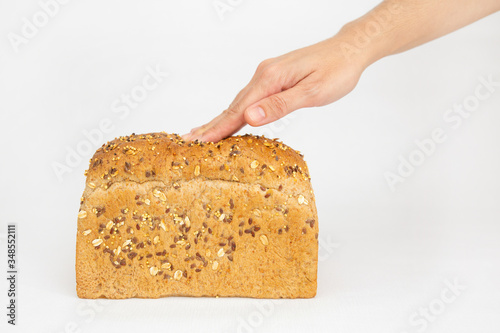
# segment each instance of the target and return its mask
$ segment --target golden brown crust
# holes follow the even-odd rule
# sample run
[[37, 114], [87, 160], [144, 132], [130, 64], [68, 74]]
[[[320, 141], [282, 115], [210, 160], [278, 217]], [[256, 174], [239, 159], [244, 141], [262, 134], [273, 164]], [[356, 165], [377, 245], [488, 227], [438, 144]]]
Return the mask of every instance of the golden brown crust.
[[119, 137], [100, 148], [91, 160], [78, 220], [76, 271], [78, 296], [85, 298], [120, 298], [137, 297], [154, 298], [174, 295], [197, 296], [240, 296], [264, 298], [280, 298], [313, 297], [316, 292], [317, 258], [317, 214], [307, 166], [299, 153], [277, 141], [248, 135], [227, 138], [217, 143], [186, 143], [179, 136], [162, 133]]
[[297, 178], [310, 179], [306, 165], [300, 153], [278, 141], [249, 135], [230, 137], [216, 143], [185, 142], [176, 134], [152, 133], [143, 135], [134, 135], [118, 138], [99, 148], [91, 160], [87, 176], [87, 182], [92, 183], [97, 187], [105, 187], [119, 181], [128, 180], [139, 182], [158, 180], [165, 182], [174, 182], [180, 180], [188, 180], [194, 178], [196, 166], [200, 166], [199, 175], [208, 179], [218, 179], [248, 183], [258, 183], [268, 187], [280, 178]]

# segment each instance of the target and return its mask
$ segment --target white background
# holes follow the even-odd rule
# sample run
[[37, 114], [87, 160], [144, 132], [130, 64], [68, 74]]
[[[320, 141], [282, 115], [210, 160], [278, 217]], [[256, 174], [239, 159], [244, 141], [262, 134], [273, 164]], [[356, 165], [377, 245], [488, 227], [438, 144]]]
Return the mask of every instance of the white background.
[[[102, 142], [121, 135], [159, 131], [183, 133], [210, 120], [225, 108], [248, 81], [260, 61], [327, 38], [337, 32], [342, 25], [371, 9], [378, 1], [312, 1], [237, 1], [221, 20], [211, 1], [70, 1], [16, 52], [8, 39], [9, 33], [21, 34], [25, 18], [31, 21], [40, 8], [38, 1], [0, 1], [0, 119], [1, 129], [0, 170], [0, 228], [5, 237], [7, 223], [18, 223], [18, 325], [7, 332], [126, 332], [130, 331], [221, 332], [498, 332], [500, 328], [500, 113], [500, 86], [455, 130], [443, 117], [447, 110], [473, 96], [482, 76], [500, 82], [500, 13], [494, 15], [450, 35], [406, 53], [381, 60], [366, 71], [356, 89], [337, 103], [321, 108], [301, 110], [271, 129], [243, 128], [242, 133], [270, 133], [304, 154], [310, 169], [318, 206], [321, 242], [317, 297], [306, 300], [288, 300], [277, 303], [247, 299], [212, 299], [168, 298], [156, 300], [88, 301], [77, 298], [75, 290], [74, 253], [77, 215], [89, 154], [84, 154], [59, 181], [53, 169], [55, 163], [66, 164], [67, 151], [86, 144], [83, 132], [97, 129], [102, 118], [110, 119], [114, 130], [103, 134]], [[429, 138], [433, 129], [442, 128], [448, 138], [391, 192], [383, 173], [397, 171], [400, 155], [407, 159], [416, 149], [415, 141]], [[114, 102], [140, 84], [148, 69], [158, 66], [170, 75], [123, 119], [111, 109]], [[2, 272], [1, 285], [1, 327], [6, 328], [7, 283]], [[452, 296], [446, 284], [456, 281], [465, 288], [450, 303], [444, 303], [441, 295]], [[5, 272], [6, 246], [4, 237], [1, 245], [1, 268]], [[431, 307], [432, 321], [418, 315], [419, 309]], [[93, 152], [101, 143], [90, 146]]]

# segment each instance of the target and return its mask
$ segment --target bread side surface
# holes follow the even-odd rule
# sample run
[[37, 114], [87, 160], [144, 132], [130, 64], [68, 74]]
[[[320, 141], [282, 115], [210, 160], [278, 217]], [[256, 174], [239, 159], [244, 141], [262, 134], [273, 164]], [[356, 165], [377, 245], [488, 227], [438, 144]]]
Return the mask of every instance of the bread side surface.
[[100, 148], [91, 160], [78, 218], [76, 265], [77, 295], [83, 298], [128, 298], [133, 297], [154, 298], [168, 296], [234, 296], [264, 298], [303, 298], [314, 297], [316, 293], [318, 238], [317, 214], [307, 166], [299, 153], [278, 141], [249, 135], [230, 137], [217, 143], [185, 142], [178, 136], [162, 133], [152, 133], [117, 138]]

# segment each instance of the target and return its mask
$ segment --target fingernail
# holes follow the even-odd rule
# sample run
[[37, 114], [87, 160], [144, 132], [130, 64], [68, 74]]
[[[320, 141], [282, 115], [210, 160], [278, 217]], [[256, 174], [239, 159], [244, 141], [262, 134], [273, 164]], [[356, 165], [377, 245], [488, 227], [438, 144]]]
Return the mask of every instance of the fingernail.
[[248, 110], [247, 115], [252, 122], [255, 123], [260, 123], [264, 118], [265, 120], [266, 115], [264, 111], [261, 107], [257, 106]]

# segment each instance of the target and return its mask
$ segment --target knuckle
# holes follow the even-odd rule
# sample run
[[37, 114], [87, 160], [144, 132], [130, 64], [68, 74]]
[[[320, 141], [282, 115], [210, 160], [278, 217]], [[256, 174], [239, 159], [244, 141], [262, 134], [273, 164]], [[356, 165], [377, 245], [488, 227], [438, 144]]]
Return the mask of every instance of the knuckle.
[[223, 115], [231, 117], [237, 115], [240, 113], [241, 107], [240, 102], [233, 102], [227, 109], [223, 111]]
[[268, 65], [262, 70], [261, 75], [264, 80], [268, 81], [277, 77], [280, 71], [279, 66], [275, 64], [272, 64]]
[[323, 89], [321, 88], [325, 86], [325, 85], [318, 81], [313, 81], [309, 82], [305, 82], [300, 85], [301, 94], [302, 94], [305, 101], [309, 106], [320, 106], [321, 104]]
[[237, 111], [233, 108], [229, 107], [231, 108], [229, 108], [223, 111], [223, 116], [227, 117], [231, 117], [237, 114]]
[[260, 62], [257, 68], [256, 72], [262, 72], [264, 69], [265, 68], [272, 63], [273, 59], [269, 58], [271, 59], [262, 60], [264, 61]]
[[285, 100], [285, 99], [278, 95], [273, 95], [268, 98], [268, 105], [270, 109], [274, 114], [276, 116], [280, 118], [286, 115], [287, 111], [287, 104]]

